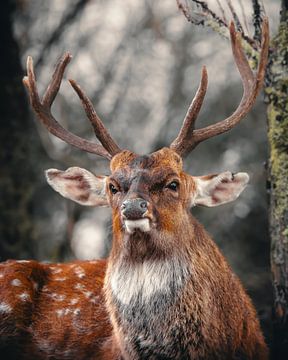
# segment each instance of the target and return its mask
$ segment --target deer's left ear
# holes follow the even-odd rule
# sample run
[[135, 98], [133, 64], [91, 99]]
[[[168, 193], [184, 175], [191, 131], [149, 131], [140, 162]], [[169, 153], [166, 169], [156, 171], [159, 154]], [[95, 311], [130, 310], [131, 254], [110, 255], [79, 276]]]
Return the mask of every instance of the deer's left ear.
[[226, 172], [215, 175], [211, 175], [196, 177], [192, 177], [195, 184], [195, 188], [193, 194], [192, 205], [201, 205], [211, 207], [217, 206], [223, 204], [230, 202], [234, 200], [239, 196], [246, 186], [249, 180], [249, 177], [247, 173], [239, 173], [233, 174], [230, 172]]
[[64, 171], [53, 169], [46, 170], [46, 177], [49, 184], [52, 188], [63, 196], [82, 205], [89, 206], [103, 206], [108, 205], [106, 194], [106, 176], [97, 176], [84, 169], [77, 167], [72, 167]]

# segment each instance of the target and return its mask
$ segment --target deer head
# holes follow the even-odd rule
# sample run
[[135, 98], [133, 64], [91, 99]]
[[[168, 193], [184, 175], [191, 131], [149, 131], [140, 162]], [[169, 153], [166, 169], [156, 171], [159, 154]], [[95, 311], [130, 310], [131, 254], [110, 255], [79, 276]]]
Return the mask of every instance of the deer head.
[[241, 36], [236, 32], [233, 22], [230, 26], [231, 44], [235, 61], [242, 79], [243, 87], [243, 94], [240, 104], [231, 116], [215, 124], [199, 129], [195, 129], [195, 123], [206, 92], [208, 79], [206, 68], [203, 66], [201, 81], [197, 92], [188, 110], [179, 134], [169, 147], [163, 148], [149, 155], [143, 156], [138, 155], [128, 150], [121, 150], [104, 126], [94, 109], [89, 99], [75, 81], [69, 80], [71, 85], [78, 95], [82, 103], [88, 118], [93, 126], [96, 136], [102, 145], [96, 144], [80, 138], [64, 129], [55, 119], [51, 112], [51, 106], [58, 92], [65, 69], [71, 58], [67, 52], [57, 65], [51, 81], [42, 99], [39, 98], [34, 73], [32, 59], [28, 56], [27, 67], [27, 76], [23, 81], [29, 92], [31, 104], [39, 119], [51, 133], [70, 144], [88, 152], [102, 156], [110, 160], [111, 176], [97, 176], [86, 170], [78, 167], [72, 167], [65, 171], [50, 169], [46, 172], [48, 183], [63, 196], [84, 205], [92, 206], [107, 205], [111, 206], [113, 214], [114, 235], [119, 238], [123, 235], [128, 235], [134, 233], [163, 233], [175, 232], [175, 223], [181, 231], [181, 226], [187, 221], [188, 209], [195, 205], [216, 206], [235, 200], [244, 189], [249, 179], [248, 174], [244, 173], [233, 174], [229, 172], [198, 177], [192, 176], [184, 172], [182, 166], [182, 159], [202, 141], [230, 130], [248, 113], [252, 106], [262, 85], [268, 56], [268, 22], [265, 18], [263, 25], [263, 37], [257, 73], [253, 74], [241, 46]]

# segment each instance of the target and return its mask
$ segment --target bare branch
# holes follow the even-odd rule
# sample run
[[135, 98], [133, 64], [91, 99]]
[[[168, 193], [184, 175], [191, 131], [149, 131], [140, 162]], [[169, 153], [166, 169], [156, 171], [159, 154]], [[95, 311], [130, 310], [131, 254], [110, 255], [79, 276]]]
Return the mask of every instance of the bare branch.
[[237, 31], [238, 31], [242, 34], [244, 34], [243, 28], [239, 18], [232, 4], [231, 0], [226, 0], [226, 2], [231, 13], [236, 26]]
[[186, 0], [184, 5], [183, 0], [176, 0], [179, 8], [187, 19], [190, 22], [197, 25], [209, 26], [214, 30], [227, 38], [229, 37], [228, 25], [224, 20], [217, 16], [215, 12], [210, 9], [205, 1], [195, 0], [191, 0], [191, 6], [195, 5], [196, 9], [201, 9], [201, 13], [194, 11], [188, 5]]
[[261, 43], [262, 33], [262, 26], [264, 10], [262, 6], [260, 4], [258, 0], [252, 0], [253, 10], [253, 16], [254, 34], [253, 38], [256, 42], [260, 44]]
[[[187, 0], [176, 0], [179, 8], [187, 19], [190, 22], [197, 25], [201, 25], [209, 27], [214, 31], [225, 37], [225, 38], [229, 38], [229, 30], [227, 22], [210, 9], [205, 1], [195, 0], [190, 0], [190, 6], [188, 6]], [[255, 56], [255, 49], [258, 54], [260, 46], [260, 43], [256, 43], [255, 41], [244, 34], [242, 26], [239, 19], [232, 6], [231, 12], [234, 13], [234, 18], [236, 23], [237, 29], [241, 32], [241, 36], [243, 40], [243, 45], [248, 56], [250, 58]], [[195, 11], [195, 7], [197, 9], [201, 9], [201, 13]]]
[[42, 47], [39, 58], [36, 60], [35, 65], [36, 68], [40, 66], [43, 62], [46, 56], [48, 50], [50, 49], [51, 45], [55, 44], [61, 37], [64, 31], [67, 27], [67, 25], [72, 24], [76, 17], [80, 15], [89, 1], [90, 0], [78, 0], [74, 6], [71, 8], [70, 6], [68, 13], [63, 16], [61, 20], [59, 25], [57, 27], [50, 35]]
[[247, 32], [247, 36], [249, 36], [249, 28], [246, 15], [244, 7], [243, 2], [242, 0], [239, 0], [239, 3], [241, 10], [242, 15], [244, 22], [245, 27]]
[[224, 9], [220, 1], [221, 0], [216, 0], [217, 3], [219, 8], [222, 15], [222, 19], [223, 19], [226, 24], [227, 22], [227, 20]]

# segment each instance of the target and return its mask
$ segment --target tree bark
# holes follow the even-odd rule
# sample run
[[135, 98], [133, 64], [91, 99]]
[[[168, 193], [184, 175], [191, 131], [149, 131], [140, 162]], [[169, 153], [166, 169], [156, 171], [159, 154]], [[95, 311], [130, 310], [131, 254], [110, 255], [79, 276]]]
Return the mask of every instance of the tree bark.
[[0, 132], [0, 205], [0, 261], [10, 258], [22, 258], [33, 257], [34, 231], [32, 220], [32, 197], [36, 184], [36, 165], [39, 154], [40, 145], [29, 111], [28, 104], [22, 83], [23, 71], [20, 62], [20, 55], [18, 45], [13, 36], [12, 17], [16, 6], [14, 0], [6, 0], [1, 6], [0, 19], [1, 29], [0, 33], [1, 53], [1, 65], [0, 69], [1, 79], [0, 93], [1, 103]]
[[268, 106], [267, 110], [269, 131], [268, 136], [270, 148], [269, 170], [270, 204], [270, 224], [271, 246], [271, 264], [274, 294], [274, 300], [273, 323], [274, 327], [273, 336], [273, 359], [287, 359], [288, 353], [288, 104], [287, 100], [288, 88], [288, 29], [287, 25], [288, 17], [288, 0], [283, 0], [282, 4], [279, 30], [271, 44], [271, 50], [270, 65], [267, 72], [268, 83], [265, 90], [268, 101]]

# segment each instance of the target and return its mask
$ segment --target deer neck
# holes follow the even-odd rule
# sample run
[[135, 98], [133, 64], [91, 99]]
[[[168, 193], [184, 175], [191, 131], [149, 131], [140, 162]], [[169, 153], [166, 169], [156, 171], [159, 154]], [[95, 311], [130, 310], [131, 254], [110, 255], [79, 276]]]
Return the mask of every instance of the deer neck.
[[144, 304], [154, 301], [157, 296], [159, 297], [163, 296], [169, 298], [170, 302], [177, 298], [191, 276], [193, 272], [193, 263], [191, 259], [193, 248], [197, 247], [197, 236], [194, 235], [195, 226], [197, 226], [196, 221], [189, 215], [186, 222], [172, 233], [157, 232], [157, 230], [146, 233], [136, 232], [132, 234], [121, 234], [120, 237], [114, 236], [113, 246], [109, 260], [106, 278], [106, 288], [108, 289], [110, 300], [118, 304], [129, 305], [139, 301]]
[[[176, 231], [171, 234], [156, 233], [144, 234], [135, 233], [128, 237], [124, 236], [121, 240], [122, 247], [119, 246], [119, 239], [114, 239], [113, 247], [108, 264], [105, 282], [106, 304], [108, 308], [118, 345], [127, 356], [123, 358], [131, 359], [150, 358], [145, 355], [150, 343], [161, 348], [165, 342], [167, 357], [173, 359], [170, 355], [178, 349], [179, 339], [184, 336], [188, 322], [185, 308], [186, 298], [192, 299], [194, 295], [191, 291], [194, 276], [193, 249], [197, 250], [197, 237], [194, 233], [194, 220], [190, 217], [190, 222], [186, 224], [186, 228]], [[165, 334], [164, 338], [159, 337], [159, 334]], [[174, 246], [169, 245], [173, 239]], [[138, 345], [140, 349], [134, 350]], [[179, 325], [175, 325], [179, 321]]]

